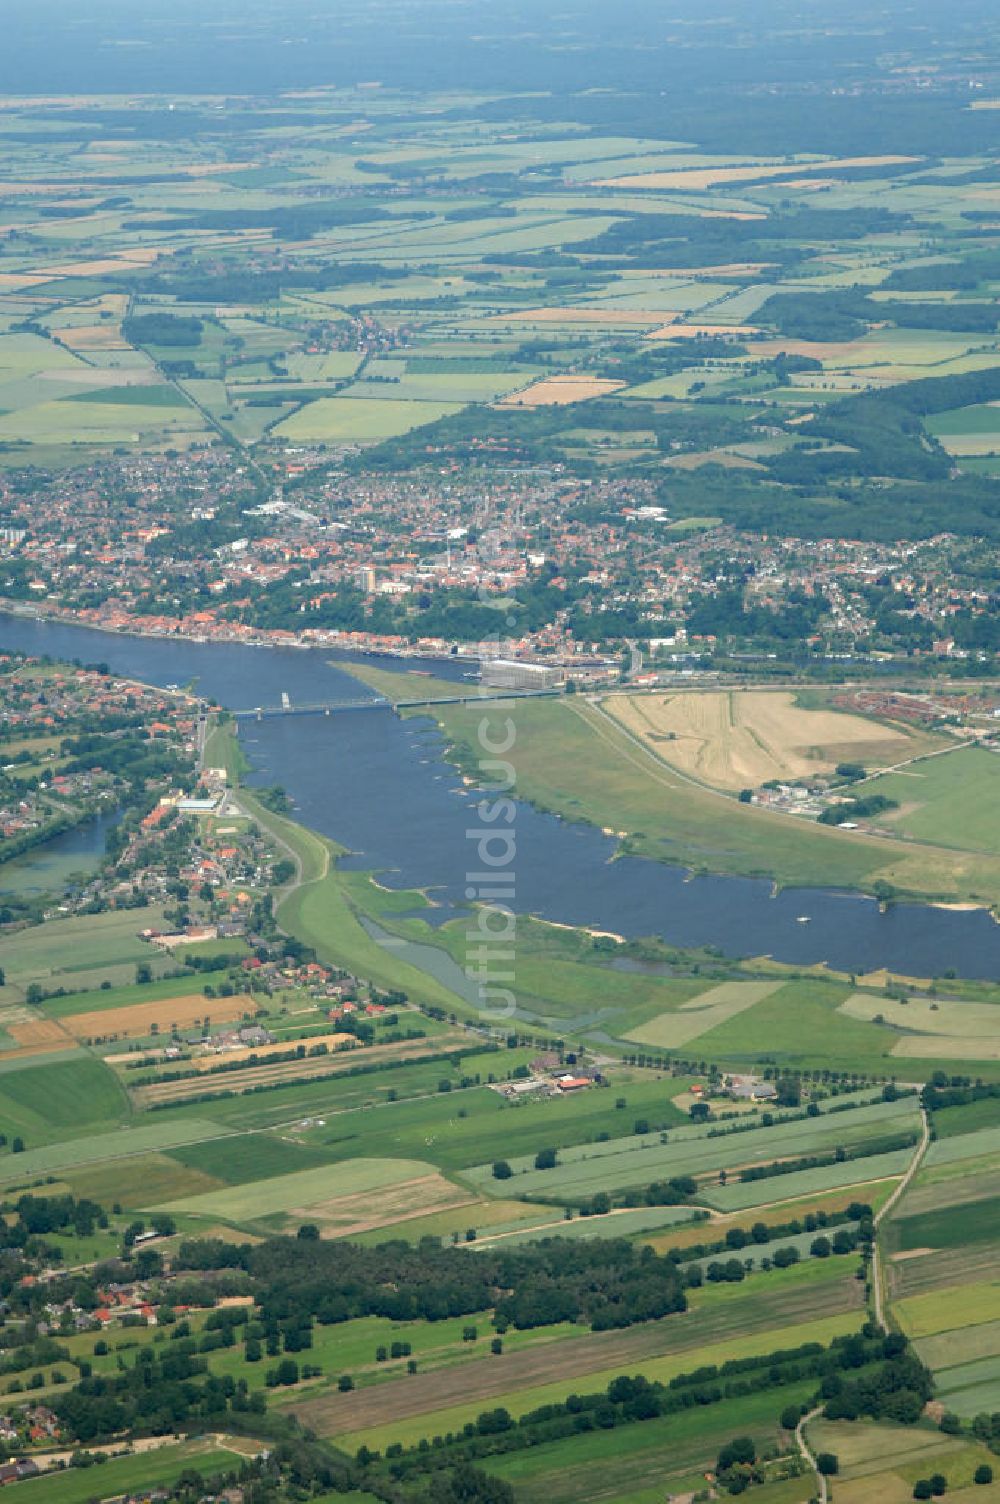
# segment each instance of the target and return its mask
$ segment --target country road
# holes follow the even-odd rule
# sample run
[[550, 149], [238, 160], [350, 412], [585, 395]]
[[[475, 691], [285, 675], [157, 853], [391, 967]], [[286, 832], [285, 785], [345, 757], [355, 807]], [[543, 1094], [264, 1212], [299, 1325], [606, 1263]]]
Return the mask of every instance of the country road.
[[823, 1405], [815, 1407], [799, 1420], [795, 1433], [795, 1438], [800, 1454], [814, 1472], [817, 1480], [817, 1497], [820, 1504], [827, 1504], [828, 1494], [827, 1477], [820, 1471], [815, 1457], [805, 1437], [805, 1426], [822, 1413]]
[[881, 1224], [907, 1190], [922, 1162], [930, 1141], [930, 1124], [926, 1110], [921, 1100], [920, 1109], [922, 1124], [922, 1135], [906, 1172], [873, 1220], [875, 1233], [872, 1248], [871, 1277], [874, 1319], [884, 1332], [888, 1330], [884, 1316], [881, 1262], [878, 1241], [878, 1232]]

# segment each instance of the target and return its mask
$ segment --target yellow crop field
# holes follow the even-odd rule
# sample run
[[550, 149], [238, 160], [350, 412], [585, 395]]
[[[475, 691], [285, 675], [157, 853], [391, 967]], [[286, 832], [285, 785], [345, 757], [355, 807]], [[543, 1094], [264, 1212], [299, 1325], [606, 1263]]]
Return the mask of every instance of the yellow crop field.
[[[286, 1054], [300, 1043], [308, 1050], [324, 1044], [331, 1053], [345, 1046], [353, 1047], [358, 1043], [355, 1035], [341, 1032], [311, 1036], [303, 1041], [289, 1040], [279, 1041], [274, 1044], [230, 1049], [221, 1054], [211, 1053], [190, 1062], [191, 1066], [199, 1072], [209, 1072], [222, 1063], [229, 1064], [243, 1063], [252, 1059], [263, 1062]], [[306, 1056], [307, 1062], [313, 1057]]]
[[117, 327], [111, 323], [99, 325], [84, 325], [65, 328], [58, 333], [63, 344], [74, 350], [109, 350], [130, 348]]
[[7, 1031], [22, 1049], [19, 1053], [36, 1052], [73, 1047], [74, 1041], [70, 1039], [61, 1024], [53, 1020], [40, 1016], [28, 1021], [9, 1024]]
[[506, 397], [496, 405], [503, 407], [537, 407], [549, 405], [566, 405], [604, 395], [618, 390], [626, 384], [621, 381], [581, 376], [563, 376], [544, 379], [527, 388]]
[[629, 1040], [662, 1048], [677, 1048], [694, 1040], [771, 995], [783, 985], [781, 980], [771, 982], [737, 981], [725, 982], [685, 1002], [677, 1010], [665, 1012], [624, 1036]]
[[675, 321], [650, 332], [646, 338], [660, 340], [679, 338], [691, 339], [730, 336], [749, 336], [759, 332], [757, 326], [750, 325], [698, 323], [683, 321]]
[[161, 1030], [168, 1029], [174, 1024], [183, 1029], [208, 1016], [214, 1023], [227, 1022], [258, 1011], [258, 1005], [249, 994], [238, 994], [231, 997], [209, 999], [199, 993], [153, 1000], [148, 1002], [93, 1012], [71, 1015], [65, 1019], [65, 1028], [78, 1039], [89, 1040], [123, 1037], [144, 1037], [150, 1034], [154, 1023]]
[[651, 746], [663, 759], [711, 785], [731, 791], [757, 786], [771, 779], [796, 779], [832, 770], [839, 762], [847, 760], [880, 766], [903, 760], [915, 747], [906, 732], [840, 711], [807, 709], [797, 704], [789, 691], [694, 691], [645, 696], [615, 696], [605, 701], [605, 707], [624, 728]]

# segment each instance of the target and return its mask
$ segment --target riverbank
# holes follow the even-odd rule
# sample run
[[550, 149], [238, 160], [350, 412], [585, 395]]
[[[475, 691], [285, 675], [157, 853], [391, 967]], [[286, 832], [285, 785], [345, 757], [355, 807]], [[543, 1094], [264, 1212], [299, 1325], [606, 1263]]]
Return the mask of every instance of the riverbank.
[[[477, 824], [482, 793], [464, 780], [480, 778], [476, 735], [484, 717], [501, 740], [510, 717], [516, 729], [515, 765], [516, 911], [565, 924], [738, 957], [772, 956], [795, 968], [825, 962], [835, 971], [860, 974], [876, 970], [985, 978], [1000, 975], [999, 928], [982, 913], [897, 903], [880, 913], [878, 902], [851, 894], [868, 886], [864, 872], [836, 872], [824, 854], [856, 851], [859, 837], [756, 811], [753, 836], [733, 858], [732, 830], [745, 812], [736, 801], [717, 801], [725, 816], [709, 828], [691, 805], [694, 789], [678, 795], [624, 760], [609, 771], [608, 749], [582, 720], [578, 696], [563, 700], [534, 700], [440, 708], [436, 721], [425, 714], [395, 716], [387, 706], [321, 716], [274, 716], [238, 722], [238, 741], [252, 769], [242, 783], [282, 784], [294, 802], [294, 820], [337, 843], [341, 871], [363, 868], [386, 890], [418, 893], [410, 912], [425, 912], [431, 930], [438, 930], [465, 907], [471, 852], [467, 831]], [[105, 637], [76, 628], [9, 618], [0, 622], [0, 640], [19, 651], [87, 661], [111, 657], [115, 671], [152, 684], [194, 684], [201, 700], [237, 706], [325, 701], [358, 703], [358, 681], [320, 653]], [[778, 872], [779, 886], [760, 874], [769, 851], [755, 835], [761, 829], [789, 838], [812, 837]], [[460, 713], [469, 737], [470, 766], [456, 775], [439, 728]], [[552, 716], [573, 734], [558, 746], [537, 733]], [[894, 845], [869, 839], [859, 843], [873, 865], [886, 859]], [[918, 892], [915, 897], [971, 902], [970, 894]], [[450, 660], [436, 670], [446, 679], [459, 671]], [[601, 830], [630, 831], [624, 844]], [[547, 795], [553, 786], [564, 796], [561, 806]], [[910, 841], [906, 855], [920, 854], [922, 845]], [[622, 785], [630, 808], [617, 808]], [[225, 765], [210, 746], [209, 762]]]
[[0, 611], [25, 619], [75, 627], [116, 637], [135, 637], [150, 641], [169, 641], [232, 646], [311, 650], [327, 648], [362, 655], [373, 655], [434, 662], [446, 655], [477, 666], [481, 658], [478, 644], [458, 644], [453, 653], [450, 642], [412, 646], [380, 634], [342, 633], [335, 629], [310, 628], [300, 632], [227, 624], [224, 629], [209, 631], [204, 624], [185, 626], [184, 619], [178, 619], [169, 631], [151, 629], [144, 625], [144, 617], [123, 616], [120, 620], [109, 622], [87, 612], [48, 609], [36, 604], [0, 597]]
[[516, 772], [515, 797], [560, 818], [603, 831], [628, 832], [618, 854], [652, 859], [696, 874], [725, 874], [772, 881], [777, 895], [790, 889], [837, 889], [878, 900], [920, 903], [953, 913], [981, 911], [994, 917], [1000, 902], [1000, 856], [825, 825], [739, 803], [736, 799], [703, 790], [635, 746], [578, 696], [564, 700], [503, 705], [504, 724], [477, 707], [435, 706], [433, 716], [446, 741], [445, 756], [464, 778], [480, 779], [481, 724], [486, 714], [492, 739], [505, 735], [511, 746], [505, 755]]

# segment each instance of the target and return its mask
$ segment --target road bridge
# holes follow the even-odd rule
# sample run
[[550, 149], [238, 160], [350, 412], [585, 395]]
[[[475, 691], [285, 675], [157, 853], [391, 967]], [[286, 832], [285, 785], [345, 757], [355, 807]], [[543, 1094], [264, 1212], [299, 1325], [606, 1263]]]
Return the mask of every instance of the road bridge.
[[258, 706], [234, 710], [230, 713], [237, 719], [262, 720], [266, 718], [309, 715], [328, 715], [356, 710], [393, 709], [397, 710], [427, 708], [455, 704], [463, 705], [558, 696], [562, 691], [558, 688], [532, 690], [499, 690], [493, 693], [465, 690], [452, 695], [436, 695], [410, 699], [391, 701], [384, 697], [370, 697], [312, 702], [294, 703], [284, 691], [279, 705]]

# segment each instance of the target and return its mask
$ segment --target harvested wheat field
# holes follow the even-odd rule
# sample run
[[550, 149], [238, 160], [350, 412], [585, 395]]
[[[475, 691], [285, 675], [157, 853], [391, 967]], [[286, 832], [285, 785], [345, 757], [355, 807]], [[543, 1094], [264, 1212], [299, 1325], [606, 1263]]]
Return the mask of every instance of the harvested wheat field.
[[625, 384], [621, 381], [581, 376], [563, 376], [543, 379], [531, 386], [509, 395], [496, 405], [502, 407], [538, 407], [548, 405], [566, 405], [604, 395], [621, 389]]
[[17, 1044], [27, 1050], [62, 1049], [74, 1047], [75, 1042], [58, 1022], [44, 1017], [40, 1017], [21, 1022], [8, 1024], [7, 1031]]
[[300, 1058], [307, 1063], [322, 1057], [310, 1055], [309, 1051], [321, 1045], [329, 1052], [336, 1052], [345, 1047], [353, 1048], [359, 1043], [355, 1035], [343, 1032], [336, 1032], [312, 1036], [303, 1040], [285, 1040], [266, 1045], [228, 1049], [220, 1053], [210, 1053], [187, 1063], [200, 1072], [207, 1072], [221, 1064], [239, 1064], [253, 1060], [265, 1063], [270, 1059], [284, 1055], [302, 1045], [304, 1053]]
[[751, 325], [695, 323], [678, 321], [665, 324], [649, 333], [645, 338], [660, 340], [679, 338], [689, 339], [731, 336], [736, 337], [750, 336], [759, 333], [758, 327]]
[[151, 1000], [150, 1002], [67, 1016], [65, 1028], [77, 1038], [90, 1043], [130, 1037], [145, 1037], [151, 1034], [154, 1024], [161, 1031], [169, 1031], [173, 1025], [184, 1029], [209, 1017], [213, 1023], [229, 1022], [258, 1012], [258, 1003], [247, 993], [225, 998], [207, 998], [201, 993]]
[[122, 336], [118, 327], [112, 324], [86, 325], [68, 327], [59, 331], [59, 337], [62, 343], [71, 349], [78, 350], [109, 350], [130, 348]]
[[328, 1200], [293, 1209], [288, 1214], [290, 1228], [308, 1220], [319, 1225], [321, 1237], [332, 1238], [351, 1237], [386, 1226], [430, 1214], [473, 1204], [477, 1198], [444, 1177], [439, 1171], [397, 1185], [380, 1188], [377, 1197], [369, 1190], [334, 1197]]
[[784, 691], [714, 691], [645, 696], [614, 696], [604, 706], [624, 728], [650, 745], [663, 759], [714, 786], [731, 791], [758, 786], [770, 779], [793, 780], [831, 771], [839, 762], [848, 761], [880, 766], [901, 760], [917, 749], [905, 732], [853, 715], [830, 710], [813, 710], [798, 706], [792, 693]]

